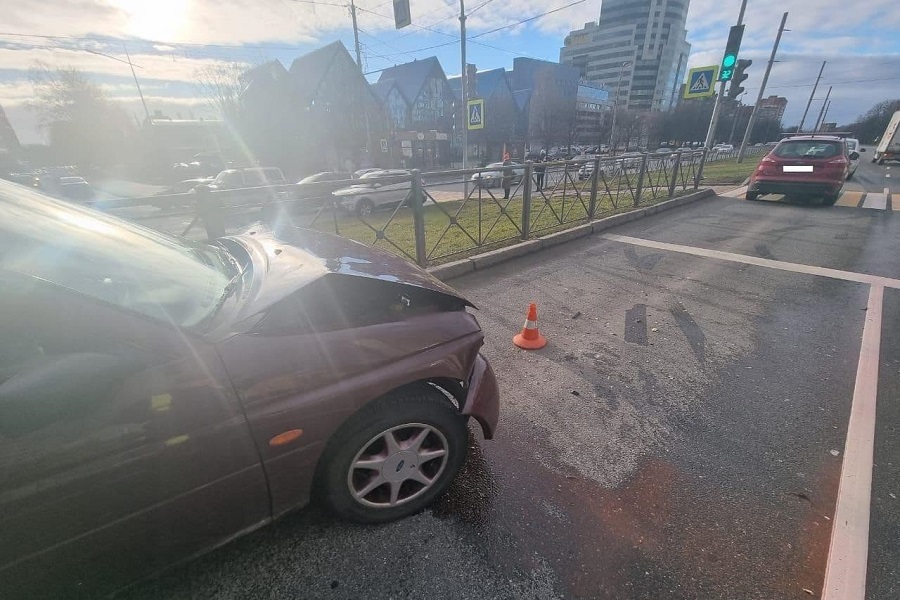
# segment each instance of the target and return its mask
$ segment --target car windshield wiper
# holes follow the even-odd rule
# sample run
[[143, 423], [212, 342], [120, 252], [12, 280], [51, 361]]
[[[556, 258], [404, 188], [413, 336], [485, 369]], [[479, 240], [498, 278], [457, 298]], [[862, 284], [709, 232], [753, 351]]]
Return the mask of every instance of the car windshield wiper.
[[252, 265], [252, 260], [249, 256], [246, 264], [242, 266], [232, 254], [226, 251], [228, 258], [237, 267], [237, 272], [225, 285], [222, 292], [215, 305], [209, 314], [211, 317], [218, 313], [227, 300], [232, 296], [239, 287], [245, 275], [250, 269]]

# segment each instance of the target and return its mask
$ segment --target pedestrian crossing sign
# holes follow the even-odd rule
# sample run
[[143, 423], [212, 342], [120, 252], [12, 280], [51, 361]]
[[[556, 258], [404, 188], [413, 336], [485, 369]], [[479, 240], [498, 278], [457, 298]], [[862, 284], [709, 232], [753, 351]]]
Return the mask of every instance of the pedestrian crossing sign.
[[467, 101], [467, 130], [479, 130], [484, 128], [484, 99], [473, 99]]
[[713, 66], [697, 67], [689, 71], [687, 82], [685, 86], [683, 97], [689, 99], [707, 97], [713, 95], [715, 90], [715, 84], [718, 74], [718, 65], [711, 65]]

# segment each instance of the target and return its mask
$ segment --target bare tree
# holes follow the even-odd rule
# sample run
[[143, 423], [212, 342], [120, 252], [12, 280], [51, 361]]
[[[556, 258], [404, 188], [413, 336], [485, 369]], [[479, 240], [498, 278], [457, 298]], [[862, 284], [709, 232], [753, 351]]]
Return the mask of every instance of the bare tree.
[[195, 72], [196, 87], [198, 92], [207, 102], [210, 107], [224, 120], [236, 119], [241, 113], [241, 94], [244, 88], [242, 75], [252, 66], [246, 63], [234, 62], [210, 64], [200, 69]]
[[37, 113], [40, 126], [48, 130], [53, 154], [56, 160], [82, 165], [86, 167], [105, 167], [121, 161], [129, 137], [134, 131], [134, 125], [123, 108], [117, 103], [109, 99], [100, 87], [75, 67], [51, 68], [44, 63], [37, 62], [28, 73], [34, 90], [34, 98], [29, 107]]

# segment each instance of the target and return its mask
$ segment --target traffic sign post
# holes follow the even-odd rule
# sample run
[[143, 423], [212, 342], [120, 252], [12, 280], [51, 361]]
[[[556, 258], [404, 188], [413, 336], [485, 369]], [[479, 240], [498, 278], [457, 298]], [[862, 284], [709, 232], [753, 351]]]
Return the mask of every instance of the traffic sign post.
[[687, 83], [683, 96], [686, 99], [692, 99], [712, 96], [715, 92], [715, 84], [718, 74], [718, 65], [711, 65], [713, 66], [697, 67], [689, 71]]
[[467, 130], [480, 130], [484, 128], [485, 121], [484, 104], [484, 99], [473, 99], [467, 101]]

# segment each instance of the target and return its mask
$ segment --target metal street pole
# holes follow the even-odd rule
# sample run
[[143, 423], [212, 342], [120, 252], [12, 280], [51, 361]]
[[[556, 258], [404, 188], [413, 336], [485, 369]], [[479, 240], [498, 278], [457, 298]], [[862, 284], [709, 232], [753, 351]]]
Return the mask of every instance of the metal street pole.
[[814, 128], [812, 132], [814, 133], [818, 132], [818, 131], [821, 126], [826, 109], [826, 107], [829, 101], [831, 91], [833, 86], [829, 86], [829, 88], [818, 117]]
[[125, 42], [123, 42], [123, 48], [125, 52], [128, 64], [129, 64], [139, 94], [148, 122], [151, 120], [151, 117], [146, 103], [139, 83], [135, 73], [134, 66], [131, 61]]
[[[466, 18], [464, 4], [464, 0], [460, 0], [460, 13], [459, 17], [460, 27], [460, 47], [461, 69], [461, 108], [463, 117], [462, 122], [463, 129], [462, 134], [463, 138], [462, 149], [462, 163], [463, 169], [467, 169], [468, 139], [468, 97], [467, 74], [466, 49], [466, 28], [465, 30]], [[468, 184], [469, 178], [464, 175], [464, 197], [468, 199]]]
[[618, 144], [615, 138], [615, 133], [617, 117], [617, 110], [619, 102], [619, 98], [621, 85], [624, 74], [624, 69], [631, 64], [629, 61], [625, 61], [620, 68], [620, 74], [616, 89], [615, 101], [614, 103], [610, 137], [610, 151], [612, 155], [615, 155]]
[[[363, 70], [361, 56], [361, 49], [359, 39], [357, 21], [357, 13], [354, 0], [350, 0], [350, 8], [354, 37], [356, 61], [361, 73]], [[363, 97], [363, 107], [366, 135], [366, 153], [367, 159], [369, 154], [371, 146], [371, 135], [368, 111], [368, 98]]]
[[733, 122], [731, 132], [729, 136], [729, 144], [733, 143], [734, 134], [736, 130], [736, 126], [738, 121], [738, 117], [741, 111], [740, 109], [743, 105], [741, 101], [739, 100], [733, 112]]
[[[709, 127], [705, 142], [705, 147], [710, 148], [715, 135], [715, 132], [718, 122], [722, 99], [724, 95], [726, 82], [721, 80], [718, 93], [716, 97]], [[747, 3], [747, 0], [742, 0], [739, 16], [736, 25], [738, 26], [742, 25]]]
[[801, 119], [800, 123], [798, 127], [797, 134], [802, 133], [803, 126], [815, 94], [827, 61], [823, 61], [823, 62], [811, 93], [805, 110]]
[[767, 65], [754, 107], [751, 114], [738, 154], [737, 162], [741, 163], [745, 156], [746, 148], [753, 130], [761, 101], [763, 97], [769, 76], [774, 63], [776, 55], [789, 13], [785, 11], [782, 18], [769, 61]]

